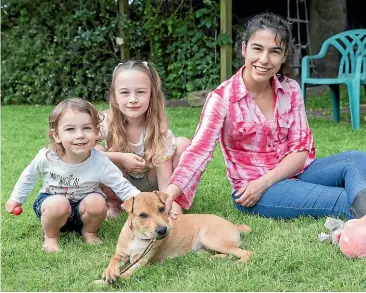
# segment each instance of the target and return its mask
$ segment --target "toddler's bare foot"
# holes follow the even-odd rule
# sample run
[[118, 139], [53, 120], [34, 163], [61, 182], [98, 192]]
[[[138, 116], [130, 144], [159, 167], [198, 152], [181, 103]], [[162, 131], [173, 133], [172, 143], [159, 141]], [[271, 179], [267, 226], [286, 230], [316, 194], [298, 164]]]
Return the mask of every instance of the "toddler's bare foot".
[[82, 231], [82, 235], [86, 243], [91, 244], [100, 244], [104, 242], [99, 238], [98, 238], [96, 233], [93, 233]]
[[59, 252], [60, 250], [58, 243], [58, 238], [49, 238], [45, 237], [45, 240], [43, 245], [43, 249], [47, 252]]

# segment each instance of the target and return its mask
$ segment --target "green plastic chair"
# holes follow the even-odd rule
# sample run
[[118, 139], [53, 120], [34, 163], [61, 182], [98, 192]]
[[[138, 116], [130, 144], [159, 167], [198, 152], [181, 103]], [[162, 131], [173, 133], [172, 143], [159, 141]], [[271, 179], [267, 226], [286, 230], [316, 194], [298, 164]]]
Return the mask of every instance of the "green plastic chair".
[[[360, 87], [363, 83], [366, 92], [366, 29], [357, 29], [339, 33], [325, 40], [321, 47], [320, 51], [317, 55], [305, 56], [302, 60], [302, 67], [301, 86], [305, 104], [306, 104], [306, 84], [329, 85], [331, 94], [333, 115], [334, 121], [340, 122], [340, 103], [339, 84], [346, 84], [348, 89], [349, 100], [352, 124], [353, 129], [360, 129]], [[310, 60], [321, 59], [326, 55], [327, 51], [330, 46], [334, 46], [341, 55], [338, 76], [337, 78], [318, 78], [310, 77]]]

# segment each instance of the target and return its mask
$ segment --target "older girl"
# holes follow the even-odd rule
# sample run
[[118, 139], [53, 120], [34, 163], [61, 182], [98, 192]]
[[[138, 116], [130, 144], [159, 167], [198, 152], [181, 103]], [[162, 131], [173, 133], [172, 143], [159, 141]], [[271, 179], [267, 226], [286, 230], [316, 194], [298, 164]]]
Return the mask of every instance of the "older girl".
[[[164, 110], [164, 97], [161, 87], [161, 82], [158, 74], [154, 67], [145, 61], [129, 61], [120, 64], [114, 69], [110, 91], [110, 110], [105, 113], [102, 131], [105, 147], [98, 145], [98, 149], [104, 151], [107, 156], [123, 171], [126, 178], [141, 191], [165, 190], [174, 169], [178, 163], [181, 154], [189, 143], [189, 139], [182, 137], [175, 137], [168, 127], [167, 120]], [[108, 187], [104, 186], [103, 190], [108, 196], [109, 216], [119, 216], [121, 202]], [[177, 204], [174, 209], [174, 213], [182, 213], [180, 208]]]

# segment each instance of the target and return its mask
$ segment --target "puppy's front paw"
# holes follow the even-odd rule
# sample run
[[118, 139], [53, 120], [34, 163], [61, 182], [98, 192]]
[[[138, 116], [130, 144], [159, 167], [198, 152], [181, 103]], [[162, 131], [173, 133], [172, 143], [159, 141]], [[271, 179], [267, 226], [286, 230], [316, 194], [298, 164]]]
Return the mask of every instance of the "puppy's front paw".
[[126, 279], [127, 278], [132, 277], [130, 276], [134, 273], [133, 272], [127, 271], [123, 273], [120, 275], [120, 278]]
[[137, 269], [142, 266], [144, 266], [144, 263], [140, 262], [139, 262], [135, 264], [130, 267], [130, 268], [123, 272], [122, 273], [120, 276], [120, 278], [124, 278], [125, 279], [131, 277], [132, 275], [135, 271]]
[[103, 280], [108, 282], [109, 283], [115, 282], [120, 276], [120, 272], [119, 267], [114, 267], [116, 268], [111, 267], [107, 267], [104, 272], [103, 271], [102, 278]]
[[238, 262], [243, 263], [249, 263], [251, 256], [255, 253], [252, 251], [246, 251], [246, 253], [242, 256], [240, 258]]

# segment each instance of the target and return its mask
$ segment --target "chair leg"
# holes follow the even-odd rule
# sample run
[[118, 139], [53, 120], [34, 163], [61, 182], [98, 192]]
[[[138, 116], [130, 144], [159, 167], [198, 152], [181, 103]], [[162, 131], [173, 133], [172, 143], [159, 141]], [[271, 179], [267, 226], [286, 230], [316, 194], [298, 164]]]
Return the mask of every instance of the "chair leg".
[[333, 115], [333, 120], [338, 123], [339, 121], [340, 123], [340, 97], [339, 88], [339, 84], [331, 84], [333, 85], [329, 85], [331, 94], [332, 107]]
[[306, 84], [302, 82], [301, 84], [301, 88], [303, 96], [305, 107], [306, 105]]
[[349, 84], [348, 85], [348, 91], [350, 107], [352, 126], [353, 129], [360, 129], [360, 85], [359, 81], [354, 81]]

